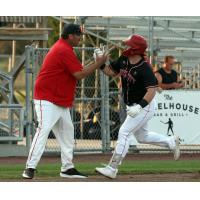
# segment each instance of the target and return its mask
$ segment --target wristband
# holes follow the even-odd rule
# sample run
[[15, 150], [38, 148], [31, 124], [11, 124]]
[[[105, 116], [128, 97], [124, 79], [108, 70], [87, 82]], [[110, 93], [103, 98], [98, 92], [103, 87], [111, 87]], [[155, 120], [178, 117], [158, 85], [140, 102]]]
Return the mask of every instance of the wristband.
[[143, 108], [147, 106], [149, 103], [144, 99], [142, 99], [138, 104]]
[[104, 70], [104, 69], [106, 65], [104, 64], [100, 66], [100, 69], [103, 70]]

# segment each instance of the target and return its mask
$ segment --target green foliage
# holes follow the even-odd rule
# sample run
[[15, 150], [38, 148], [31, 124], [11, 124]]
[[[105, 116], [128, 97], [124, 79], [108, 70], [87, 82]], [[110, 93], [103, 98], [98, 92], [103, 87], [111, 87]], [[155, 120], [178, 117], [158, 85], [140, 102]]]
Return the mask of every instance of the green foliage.
[[59, 38], [59, 21], [51, 17], [48, 17], [47, 27], [53, 28], [52, 29], [52, 30], [49, 35], [48, 43], [48, 47], [51, 47]]

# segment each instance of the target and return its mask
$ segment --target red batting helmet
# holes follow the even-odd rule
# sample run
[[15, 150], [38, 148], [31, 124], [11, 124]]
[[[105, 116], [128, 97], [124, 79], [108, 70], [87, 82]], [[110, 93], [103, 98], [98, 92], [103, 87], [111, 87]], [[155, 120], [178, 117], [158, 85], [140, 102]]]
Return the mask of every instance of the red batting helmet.
[[147, 43], [146, 39], [143, 36], [135, 34], [131, 36], [126, 40], [124, 42], [129, 48], [123, 51], [122, 54], [122, 55], [126, 56], [137, 55], [145, 54], [144, 53], [147, 47]]

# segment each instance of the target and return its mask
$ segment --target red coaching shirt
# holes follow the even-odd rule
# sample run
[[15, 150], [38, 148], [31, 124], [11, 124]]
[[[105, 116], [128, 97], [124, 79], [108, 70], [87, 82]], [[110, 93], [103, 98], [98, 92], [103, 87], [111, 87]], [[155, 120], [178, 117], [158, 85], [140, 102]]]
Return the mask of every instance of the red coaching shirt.
[[38, 75], [35, 83], [34, 94], [34, 99], [41, 100], [46, 100], [51, 102], [57, 105], [65, 107], [71, 107], [73, 103], [75, 94], [76, 84], [76, 79], [73, 75], [73, 73], [77, 72], [82, 70], [82, 66], [75, 54], [72, 47], [68, 44], [66, 40], [60, 38], [52, 47], [46, 56], [42, 65], [41, 70]]

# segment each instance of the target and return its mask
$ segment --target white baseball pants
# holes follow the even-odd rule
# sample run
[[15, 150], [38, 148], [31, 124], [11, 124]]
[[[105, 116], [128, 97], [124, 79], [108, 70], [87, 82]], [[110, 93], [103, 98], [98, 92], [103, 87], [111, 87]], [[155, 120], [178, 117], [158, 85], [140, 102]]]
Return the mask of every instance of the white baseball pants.
[[156, 103], [154, 99], [153, 99], [150, 104], [145, 107], [137, 116], [133, 118], [128, 115], [126, 119], [120, 128], [117, 143], [115, 149], [115, 153], [122, 156], [123, 158], [127, 154], [129, 146], [130, 138], [133, 133], [136, 139], [139, 143], [143, 143], [156, 145], [171, 148], [169, 149], [174, 149], [175, 145], [174, 138], [170, 137], [160, 134], [152, 132], [148, 132], [148, 121], [152, 118], [156, 108]]
[[38, 123], [38, 127], [32, 143], [26, 165], [27, 168], [36, 168], [37, 165], [44, 151], [48, 136], [52, 129], [61, 149], [61, 163], [62, 161], [61, 171], [64, 171], [70, 168], [74, 167], [72, 161], [73, 157], [74, 137], [74, 129], [70, 114], [69, 108], [64, 108], [56, 105], [50, 102], [43, 100], [34, 100], [35, 107]]

